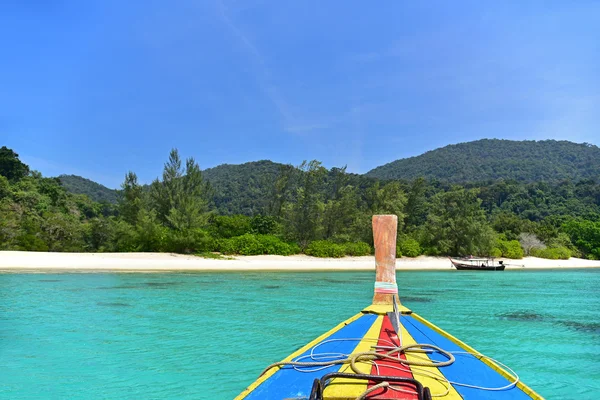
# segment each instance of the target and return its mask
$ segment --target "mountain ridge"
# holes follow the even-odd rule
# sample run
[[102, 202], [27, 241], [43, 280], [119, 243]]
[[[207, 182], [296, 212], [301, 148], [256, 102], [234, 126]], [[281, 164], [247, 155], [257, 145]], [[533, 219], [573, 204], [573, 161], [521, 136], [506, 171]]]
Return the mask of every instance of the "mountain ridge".
[[117, 203], [118, 198], [118, 190], [109, 188], [101, 184], [86, 178], [76, 175], [69, 175], [63, 174], [58, 176], [58, 178], [65, 189], [74, 194], [85, 194], [93, 200], [99, 202]]
[[529, 183], [541, 181], [579, 180], [593, 178], [600, 175], [600, 147], [587, 143], [580, 144], [568, 141], [545, 140], [539, 141], [518, 141], [499, 139], [483, 139], [475, 141], [454, 144], [426, 152], [420, 155], [396, 160], [368, 171], [365, 176], [381, 179], [414, 179], [420, 177], [451, 183], [482, 182], [503, 179]]
[[[600, 177], [600, 148], [592, 144], [553, 140], [531, 141], [517, 141], [498, 139], [481, 139], [476, 141], [453, 144], [429, 151], [417, 156], [399, 159], [375, 168], [364, 174], [347, 174], [351, 176], [367, 179], [398, 180], [412, 180], [420, 177], [447, 183], [465, 183], [495, 181], [502, 179], [529, 183], [540, 181], [580, 180]], [[225, 212], [233, 212], [245, 209], [245, 213], [252, 214], [269, 184], [277, 177], [281, 168], [289, 164], [278, 163], [270, 160], [259, 160], [238, 164], [222, 164], [202, 171], [205, 178], [214, 188], [215, 204]], [[58, 177], [69, 192], [86, 194], [96, 201], [116, 202], [118, 197], [118, 189], [111, 189], [85, 178], [73, 175], [62, 175]], [[231, 194], [235, 194], [239, 196], [233, 199]]]

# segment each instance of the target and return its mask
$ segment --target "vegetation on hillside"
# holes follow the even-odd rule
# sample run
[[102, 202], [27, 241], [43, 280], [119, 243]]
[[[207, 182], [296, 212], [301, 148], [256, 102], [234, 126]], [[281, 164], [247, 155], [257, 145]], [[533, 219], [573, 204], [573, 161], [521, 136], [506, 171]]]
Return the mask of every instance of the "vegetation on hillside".
[[105, 202], [113, 204], [116, 204], [119, 196], [117, 190], [110, 189], [102, 185], [88, 179], [75, 175], [60, 175], [58, 178], [65, 189], [70, 192], [76, 194], [84, 194], [94, 201], [99, 202]]
[[414, 179], [420, 177], [453, 183], [482, 182], [500, 179], [508, 179], [523, 182], [558, 181], [569, 179], [575, 181], [600, 177], [600, 148], [590, 144], [578, 144], [566, 141], [547, 140], [543, 141], [517, 141], [490, 139], [476, 141], [451, 145], [425, 153], [416, 157], [397, 160], [369, 171], [366, 176], [382, 179]]
[[228, 215], [235, 214], [253, 215], [263, 213], [268, 206], [269, 200], [266, 196], [272, 182], [276, 180], [283, 165], [269, 161], [264, 161], [251, 162], [239, 165], [232, 165], [224, 164], [203, 171], [203, 176], [211, 185], [214, 191], [212, 199], [214, 206], [218, 209], [219, 213]]
[[[203, 173], [194, 159], [181, 160], [176, 149], [171, 152], [161, 177], [148, 186], [141, 186], [134, 171], [126, 174], [116, 205], [95, 202], [86, 195], [69, 193], [60, 179], [43, 177], [21, 162], [14, 151], [2, 147], [0, 154], [0, 249], [44, 251], [161, 251], [185, 253], [220, 252], [224, 254], [292, 254], [300, 252], [317, 256], [363, 255], [372, 252], [371, 215], [383, 213], [398, 215], [398, 254], [413, 257], [423, 254], [436, 255], [488, 255], [518, 258], [528, 254], [551, 258], [567, 258], [572, 255], [600, 259], [600, 184], [593, 179], [524, 183], [513, 180], [500, 180], [485, 184], [451, 185], [421, 178], [399, 181], [384, 181], [346, 173], [345, 168], [326, 169], [317, 161], [306, 162], [297, 167], [266, 162], [245, 165], [246, 173], [234, 167]], [[254, 174], [246, 188], [243, 176]], [[211, 174], [214, 181], [209, 182], [206, 176]]]

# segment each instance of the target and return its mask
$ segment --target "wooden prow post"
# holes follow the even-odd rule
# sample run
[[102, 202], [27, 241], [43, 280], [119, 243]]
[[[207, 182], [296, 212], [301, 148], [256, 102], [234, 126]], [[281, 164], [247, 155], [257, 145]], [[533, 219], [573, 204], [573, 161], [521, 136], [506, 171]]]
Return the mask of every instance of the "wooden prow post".
[[393, 295], [397, 295], [396, 276], [395, 272], [397, 228], [398, 219], [396, 215], [374, 215], [372, 219], [376, 267], [376, 278], [373, 304], [393, 304]]

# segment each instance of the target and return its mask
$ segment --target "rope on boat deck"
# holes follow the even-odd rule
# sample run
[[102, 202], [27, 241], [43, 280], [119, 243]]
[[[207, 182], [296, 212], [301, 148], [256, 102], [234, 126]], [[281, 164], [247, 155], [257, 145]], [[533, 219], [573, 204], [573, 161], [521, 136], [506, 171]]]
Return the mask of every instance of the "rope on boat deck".
[[[446, 390], [442, 393], [432, 393], [432, 397], [444, 397], [449, 393], [451, 385], [459, 386], [488, 391], [500, 391], [509, 389], [517, 385], [520, 380], [516, 372], [506, 365], [484, 354], [457, 351], [449, 352], [433, 345], [425, 344], [417, 344], [406, 346], [390, 346], [391, 350], [386, 353], [366, 352], [358, 353], [349, 356], [341, 353], [313, 353], [316, 348], [326, 343], [336, 341], [351, 341], [372, 340], [378, 343], [377, 339], [354, 338], [354, 339], [341, 338], [327, 340], [318, 344], [311, 349], [311, 353], [303, 358], [323, 359], [327, 357], [345, 357], [336, 360], [305, 362], [294, 361], [273, 363], [262, 372], [261, 376], [270, 369], [279, 366], [291, 365], [299, 372], [314, 372], [334, 365], [349, 364], [353, 371], [358, 374], [364, 374], [354, 364], [358, 362], [372, 364], [379, 375], [379, 366], [375, 361], [379, 359], [390, 359], [401, 364], [397, 366], [386, 365], [386, 367], [419, 375], [427, 376], [439, 382]], [[446, 376], [417, 367], [438, 367], [450, 365], [455, 361], [454, 354], [472, 356], [480, 359], [485, 358], [504, 368], [514, 377], [513, 381], [503, 387], [486, 387], [447, 380]], [[447, 361], [440, 362], [422, 361], [410, 361], [399, 357], [402, 352], [419, 353], [427, 353], [432, 351], [423, 349], [426, 348], [436, 350], [447, 357]], [[392, 385], [382, 386], [382, 384], [376, 385], [361, 394], [356, 400], [363, 400], [371, 393], [379, 389], [387, 388], [396, 391], [410, 393], [415, 393]], [[320, 367], [308, 370], [301, 370], [296, 367], [312, 367]], [[396, 353], [396, 357], [390, 355]]]
[[349, 364], [355, 373], [362, 373], [355, 364], [358, 362], [365, 362], [386, 359], [397, 361], [400, 359], [392, 355], [397, 353], [402, 354], [409, 352], [413, 352], [424, 353], [426, 348], [438, 351], [448, 359], [447, 361], [433, 361], [399, 360], [402, 364], [429, 367], [441, 367], [451, 365], [455, 360], [454, 355], [434, 345], [428, 344], [413, 344], [415, 345], [398, 346], [385, 353], [378, 353], [375, 351], [371, 351], [352, 354], [349, 357], [337, 360], [324, 361], [302, 362], [297, 361], [279, 362], [270, 365], [259, 375], [261, 376], [272, 368], [279, 366], [298, 366], [305, 367], [328, 366], [342, 364]]
[[380, 389], [387, 388], [391, 386], [388, 382], [384, 381], [370, 388], [361, 394], [356, 400], [364, 400], [370, 394]]
[[[373, 346], [377, 349], [391, 349], [385, 353], [379, 353], [372, 351], [353, 354], [333, 353], [314, 353], [318, 347], [327, 343], [337, 341], [359, 341], [370, 340], [380, 344], [381, 339], [357, 338], [348, 338], [330, 339], [319, 343], [312, 348], [309, 354], [296, 359], [296, 361], [274, 363], [270, 365], [262, 372], [261, 376], [272, 368], [289, 365], [299, 372], [313, 372], [327, 368], [334, 365], [348, 364], [355, 373], [364, 374], [357, 368], [356, 363], [368, 363], [375, 367], [379, 375], [379, 366], [376, 361], [384, 359], [392, 360], [400, 364], [396, 366], [386, 365], [386, 367], [419, 375], [427, 376], [439, 382], [445, 389], [443, 393], [432, 394], [432, 397], [445, 397], [450, 391], [451, 385], [459, 386], [488, 391], [500, 391], [509, 389], [517, 385], [520, 379], [516, 372], [506, 365], [492, 358], [481, 353], [476, 353], [456, 351], [446, 351], [436, 346], [429, 344], [417, 344], [402, 346], [401, 329], [398, 333], [399, 345], [383, 339], [383, 341], [391, 346]], [[485, 358], [502, 367], [515, 379], [503, 387], [486, 387], [457, 382], [448, 380], [444, 375], [420, 367], [441, 367], [451, 365], [455, 360], [454, 354], [471, 356], [481, 359]], [[448, 359], [447, 361], [434, 361], [427, 358], [421, 358], [425, 361], [410, 360], [399, 358], [402, 353], [429, 353], [433, 351], [438, 351]], [[388, 389], [401, 392], [415, 393], [398, 387], [387, 382], [383, 382], [370, 388], [355, 400], [363, 400], [370, 394], [379, 389]], [[327, 359], [327, 361], [300, 362], [304, 358], [310, 358], [314, 360], [322, 360]], [[297, 367], [318, 367], [309, 370], [305, 369], [300, 369]]]

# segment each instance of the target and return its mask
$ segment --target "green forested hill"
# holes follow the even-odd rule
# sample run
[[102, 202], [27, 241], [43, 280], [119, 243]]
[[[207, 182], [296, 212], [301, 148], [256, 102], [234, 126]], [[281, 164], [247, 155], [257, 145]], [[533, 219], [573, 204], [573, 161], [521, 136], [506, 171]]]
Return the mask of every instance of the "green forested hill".
[[[571, 181], [575, 182], [585, 179], [597, 179], [600, 175], [600, 148], [587, 144], [580, 144], [564, 141], [516, 141], [486, 139], [477, 141], [447, 146], [416, 157], [398, 160], [375, 169], [364, 175], [345, 174], [346, 183], [358, 188], [368, 187], [376, 179], [392, 179], [411, 180], [421, 176], [430, 180], [438, 180], [444, 184], [484, 182], [501, 180], [525, 183]], [[237, 214], [254, 215], [264, 213], [272, 206], [278, 178], [287, 168], [299, 172], [290, 166], [265, 160], [236, 165], [224, 164], [203, 171], [203, 176], [211, 185], [213, 191], [212, 202], [219, 214]], [[90, 180], [75, 175], [61, 175], [60, 179], [64, 187], [71, 193], [88, 195], [92, 200], [116, 203], [118, 191], [110, 189]], [[322, 189], [325, 193], [330, 190], [329, 185], [334, 183], [336, 169], [331, 169]], [[295, 187], [296, 175], [291, 173], [288, 189]]]
[[479, 182], [501, 179], [528, 182], [572, 180], [595, 178], [600, 176], [600, 148], [594, 145], [552, 140], [536, 141], [517, 141], [489, 139], [451, 145], [425, 153], [419, 156], [394, 161], [369, 171], [366, 176], [383, 179], [412, 179], [421, 177], [454, 183]]
[[[517, 141], [485, 139], [477, 141], [447, 146], [415, 157], [399, 160], [377, 168], [364, 175], [344, 174], [347, 184], [363, 189], [370, 186], [374, 179], [398, 179], [409, 181], [421, 176], [429, 180], [436, 180], [444, 187], [452, 183], [469, 184], [502, 180], [526, 183], [571, 181], [576, 182], [586, 179], [597, 179], [600, 175], [600, 150], [597, 146], [561, 141]], [[287, 192], [293, 194], [298, 171], [292, 166], [265, 160], [235, 165], [225, 164], [202, 171], [203, 175], [212, 187], [212, 202], [217, 213], [227, 215], [236, 214], [253, 215], [266, 213], [273, 204], [277, 181], [283, 170], [290, 174]], [[71, 175], [62, 175], [60, 180], [69, 192], [88, 195], [93, 200], [115, 203], [118, 191], [109, 189], [88, 179]], [[334, 190], [330, 185], [335, 185], [335, 167], [328, 174], [321, 189], [324, 193]]]
[[271, 194], [273, 185], [284, 165], [267, 160], [251, 162], [238, 165], [223, 164], [203, 171], [203, 176], [210, 184], [214, 193], [213, 200], [216, 207], [221, 214], [241, 214], [252, 215], [262, 212], [266, 206], [267, 197]]
[[118, 194], [117, 190], [110, 189], [102, 185], [88, 179], [75, 175], [60, 175], [58, 178], [63, 186], [68, 192], [76, 194], [85, 194], [93, 200], [97, 202], [117, 203]]
[[[268, 213], [272, 207], [277, 207], [277, 203], [282, 200], [277, 198], [277, 193], [286, 192], [288, 196], [295, 197], [295, 192], [300, 178], [305, 172], [291, 165], [278, 163], [267, 160], [261, 160], [237, 165], [225, 164], [212, 168], [203, 171], [203, 177], [210, 183], [213, 193], [212, 199], [215, 207], [220, 214], [237, 214], [252, 215]], [[361, 175], [345, 173], [345, 169], [339, 168], [328, 170], [318, 190], [326, 196], [331, 195], [337, 190], [336, 185], [340, 185], [340, 179], [344, 184], [351, 185], [358, 189], [364, 189], [374, 183], [374, 179]]]

